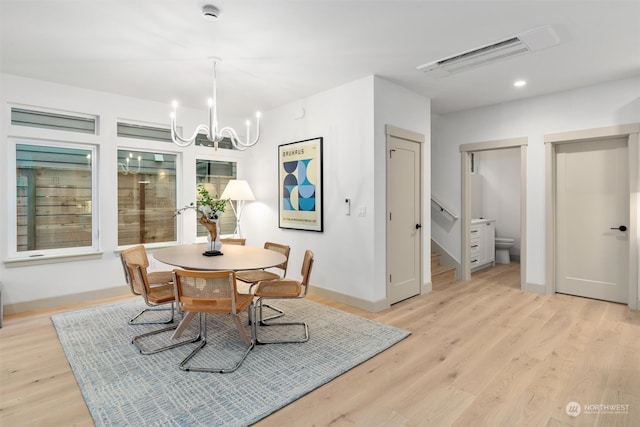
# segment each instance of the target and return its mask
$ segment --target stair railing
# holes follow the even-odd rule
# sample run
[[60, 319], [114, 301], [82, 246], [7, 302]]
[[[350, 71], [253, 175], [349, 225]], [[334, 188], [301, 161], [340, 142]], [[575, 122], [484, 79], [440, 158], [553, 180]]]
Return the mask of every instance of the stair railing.
[[431, 199], [431, 203], [432, 207], [438, 211], [446, 218], [452, 222], [458, 221], [459, 217], [453, 210], [449, 209], [446, 205], [441, 202], [435, 197], [432, 194]]

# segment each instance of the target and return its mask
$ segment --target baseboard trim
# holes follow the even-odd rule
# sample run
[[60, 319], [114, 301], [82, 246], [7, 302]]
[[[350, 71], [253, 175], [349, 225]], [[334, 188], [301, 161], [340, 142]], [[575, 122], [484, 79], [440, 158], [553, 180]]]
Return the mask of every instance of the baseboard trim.
[[125, 286], [117, 286], [119, 287], [108, 288], [85, 292], [35, 300], [4, 305], [4, 314], [9, 315], [45, 309], [49, 309], [66, 305], [92, 301], [99, 299], [123, 296], [131, 295], [129, 288]]
[[543, 284], [530, 283], [526, 283], [526, 289], [524, 290], [531, 292], [541, 294], [546, 294], [546, 286]]
[[335, 291], [311, 285], [309, 287], [309, 292], [319, 296], [327, 298], [358, 308], [371, 312], [379, 312], [389, 308], [387, 301], [385, 300], [374, 302], [363, 300], [359, 298], [348, 295]]
[[427, 283], [423, 283], [421, 287], [421, 295], [423, 295], [432, 292], [433, 288], [432, 282], [425, 282]]

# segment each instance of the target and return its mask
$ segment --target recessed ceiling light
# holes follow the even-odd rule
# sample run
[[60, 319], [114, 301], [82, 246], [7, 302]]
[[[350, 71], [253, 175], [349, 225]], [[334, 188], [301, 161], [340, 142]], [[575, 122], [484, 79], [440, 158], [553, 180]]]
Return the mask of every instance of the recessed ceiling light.
[[523, 87], [528, 83], [524, 80], [518, 80], [514, 82], [514, 86], [517, 87]]

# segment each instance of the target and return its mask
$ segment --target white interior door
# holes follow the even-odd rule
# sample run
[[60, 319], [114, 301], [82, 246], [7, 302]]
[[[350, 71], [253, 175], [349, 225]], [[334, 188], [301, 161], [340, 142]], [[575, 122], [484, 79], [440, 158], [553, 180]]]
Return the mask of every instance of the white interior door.
[[387, 247], [388, 299], [389, 305], [421, 293], [421, 187], [420, 183], [421, 169], [421, 147], [419, 143], [388, 136], [387, 141]]
[[556, 148], [556, 227], [557, 233], [556, 292], [618, 302], [628, 302], [629, 223], [629, 191], [627, 138], [612, 138], [585, 142], [561, 144]]

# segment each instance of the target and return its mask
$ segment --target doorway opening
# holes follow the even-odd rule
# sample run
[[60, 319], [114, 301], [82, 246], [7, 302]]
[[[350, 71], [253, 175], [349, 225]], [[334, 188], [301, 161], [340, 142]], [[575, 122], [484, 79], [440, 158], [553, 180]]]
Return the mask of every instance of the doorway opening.
[[[472, 263], [476, 258], [474, 252], [476, 243], [472, 234], [472, 227], [473, 214], [478, 214], [474, 207], [478, 203], [472, 202], [472, 182], [475, 178], [471, 170], [472, 157], [475, 170], [481, 162], [482, 153], [498, 150], [515, 150], [519, 159], [519, 200], [515, 202], [519, 204], [519, 228], [517, 232], [520, 246], [520, 289], [526, 289], [526, 167], [526, 158], [528, 138], [517, 138], [460, 145], [461, 156], [462, 212], [461, 237], [461, 277], [463, 281], [471, 278]], [[494, 258], [483, 258], [484, 264], [494, 262]]]
[[516, 288], [520, 288], [519, 274], [520, 254], [520, 151], [519, 147], [472, 152], [471, 189], [471, 258], [470, 262], [472, 277], [476, 277], [480, 273], [487, 269], [504, 269], [504, 266], [509, 265], [510, 277], [515, 272], [518, 277]]

